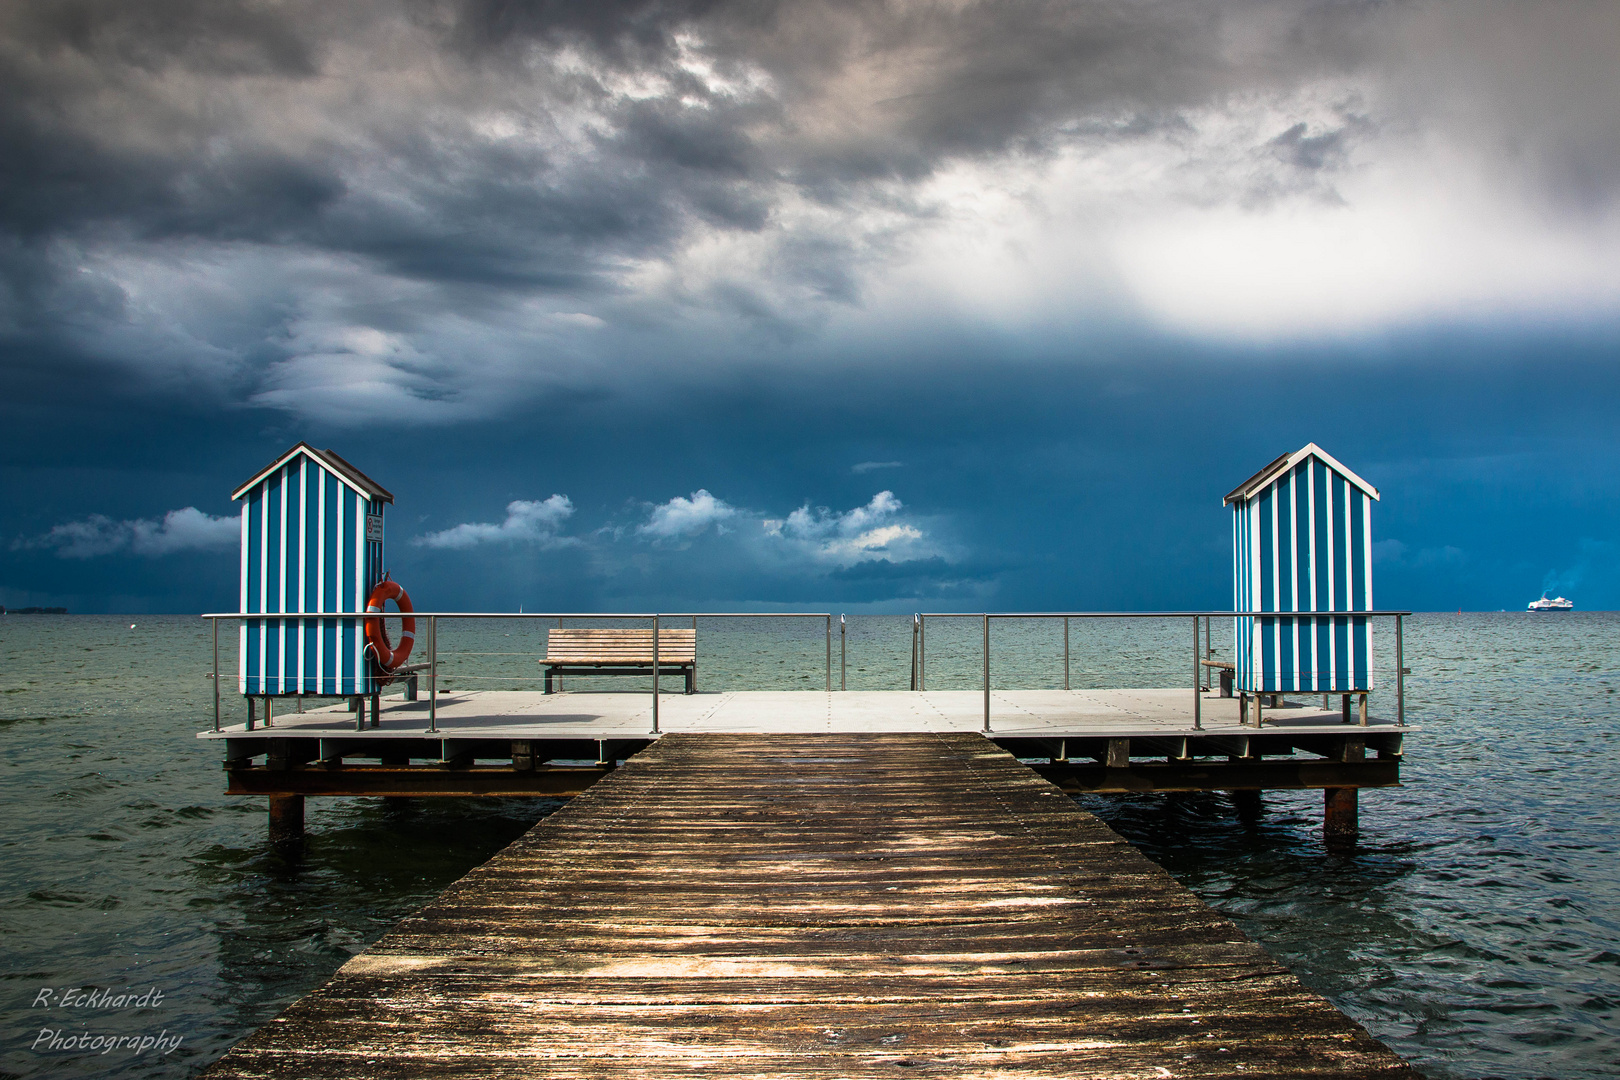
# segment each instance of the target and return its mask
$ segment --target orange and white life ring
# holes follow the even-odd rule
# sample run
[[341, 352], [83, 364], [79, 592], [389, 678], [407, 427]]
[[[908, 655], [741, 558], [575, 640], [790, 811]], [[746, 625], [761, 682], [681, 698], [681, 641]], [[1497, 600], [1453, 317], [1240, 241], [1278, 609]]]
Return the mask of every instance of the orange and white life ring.
[[384, 673], [391, 673], [404, 664], [412, 649], [415, 637], [415, 620], [408, 616], [413, 610], [408, 594], [398, 583], [386, 578], [374, 588], [367, 601], [367, 612], [382, 612], [387, 601], [394, 600], [400, 613], [404, 614], [399, 647], [395, 649], [389, 639], [384, 618], [369, 618], [365, 620], [365, 637], [368, 649]]

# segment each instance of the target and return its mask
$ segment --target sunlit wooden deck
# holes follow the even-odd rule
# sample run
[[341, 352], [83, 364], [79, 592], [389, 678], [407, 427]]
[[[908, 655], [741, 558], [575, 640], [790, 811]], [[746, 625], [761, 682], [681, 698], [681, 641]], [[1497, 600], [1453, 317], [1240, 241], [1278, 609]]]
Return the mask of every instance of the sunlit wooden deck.
[[450, 889], [214, 1065], [207, 1077], [513, 1078], [700, 1075], [837, 1078], [906, 1075], [997, 1077], [1408, 1077], [1409, 1068], [1146, 858], [1010, 755], [915, 702], [917, 733], [669, 734]]

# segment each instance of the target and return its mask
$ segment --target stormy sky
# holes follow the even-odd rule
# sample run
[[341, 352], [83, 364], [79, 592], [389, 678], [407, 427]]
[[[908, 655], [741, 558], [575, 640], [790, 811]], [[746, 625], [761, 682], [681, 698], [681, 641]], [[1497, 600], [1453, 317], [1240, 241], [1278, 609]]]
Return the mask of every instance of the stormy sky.
[[0, 11], [0, 603], [85, 611], [195, 611], [236, 606], [233, 487], [299, 439], [336, 450], [393, 491], [387, 561], [421, 606], [452, 608], [962, 610], [1205, 607], [1231, 603], [1225, 492], [1275, 456], [1315, 440], [1382, 490], [1373, 520], [1378, 604], [1421, 609], [1516, 609], [1548, 588], [1588, 608], [1620, 608], [1620, 8], [1611, 3], [1369, 2], [751, 2], [17, 0]]

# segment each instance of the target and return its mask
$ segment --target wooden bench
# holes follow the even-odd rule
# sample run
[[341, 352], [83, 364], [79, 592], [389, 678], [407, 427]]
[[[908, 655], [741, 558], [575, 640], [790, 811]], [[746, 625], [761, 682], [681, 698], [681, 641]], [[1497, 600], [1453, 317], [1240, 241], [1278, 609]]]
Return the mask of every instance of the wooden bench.
[[[651, 628], [559, 628], [548, 631], [547, 656], [540, 661], [544, 671], [544, 693], [553, 693], [556, 676], [563, 671], [608, 675], [651, 675], [653, 670], [652, 633]], [[695, 629], [661, 628], [659, 632], [658, 672], [682, 672], [685, 680], [685, 693], [695, 693]]]
[[1235, 675], [1235, 664], [1231, 662], [1204, 659], [1199, 662], [1204, 667], [1218, 672], [1219, 695], [1223, 698], [1229, 698], [1233, 696], [1233, 686]]

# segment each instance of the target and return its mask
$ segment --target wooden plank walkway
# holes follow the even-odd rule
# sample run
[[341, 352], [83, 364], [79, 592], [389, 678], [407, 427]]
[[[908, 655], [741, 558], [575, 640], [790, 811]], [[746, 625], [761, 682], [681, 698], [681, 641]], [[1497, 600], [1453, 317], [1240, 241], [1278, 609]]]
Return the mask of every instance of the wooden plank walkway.
[[980, 735], [965, 733], [674, 736], [660, 740], [455, 885], [214, 1065], [208, 1077], [648, 1077], [720, 1072], [729, 1077], [869, 1077], [925, 1074], [975, 1077], [1416, 1076], [1413, 1071], [1095, 818]]

